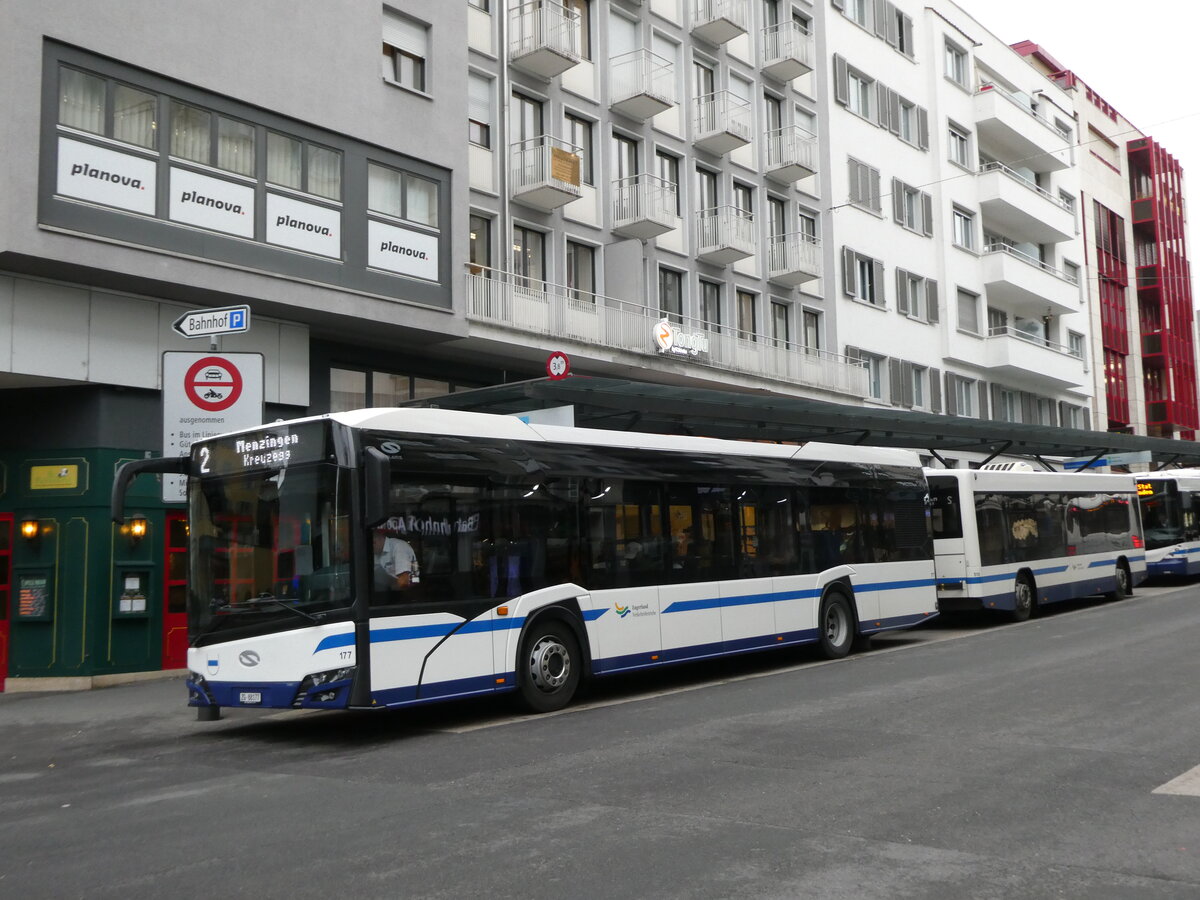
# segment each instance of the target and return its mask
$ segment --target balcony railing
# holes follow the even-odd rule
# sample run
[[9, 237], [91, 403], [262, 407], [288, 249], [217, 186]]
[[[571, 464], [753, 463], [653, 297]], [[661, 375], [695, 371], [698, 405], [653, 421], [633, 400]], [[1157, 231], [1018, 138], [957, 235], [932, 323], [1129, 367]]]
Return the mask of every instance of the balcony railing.
[[766, 75], [781, 81], [789, 81], [812, 71], [812, 39], [810, 33], [799, 23], [792, 20], [766, 27], [762, 30], [763, 60], [762, 70]]
[[545, 79], [550, 79], [579, 63], [581, 58], [578, 50], [579, 14], [558, 3], [533, 0], [513, 7], [509, 10], [509, 52], [512, 65]]
[[1069, 213], [1074, 214], [1074, 206], [1057, 197], [1034, 182], [1000, 162], [989, 162], [980, 166], [979, 173], [984, 174], [992, 172], [1001, 172], [1013, 180]]
[[1070, 131], [1066, 132], [1050, 121], [1031, 105], [1022, 101], [1007, 90], [992, 82], [985, 81], [980, 83], [977, 92], [981, 94], [991, 92], [1002, 97], [1018, 109], [1025, 113], [1062, 138], [1069, 141], [1071, 137]]
[[644, 48], [623, 53], [609, 60], [610, 107], [616, 112], [644, 121], [676, 105], [676, 87], [674, 66], [672, 62]]
[[988, 337], [1009, 337], [1023, 341], [1059, 354], [1086, 361], [1082, 349], [1076, 350], [1070, 347], [1010, 326], [994, 326], [989, 329]]
[[692, 0], [692, 35], [710, 43], [719, 45], [749, 31], [750, 13], [748, 0]]
[[696, 256], [703, 261], [719, 265], [723, 265], [752, 256], [757, 252], [753, 214], [732, 206], [723, 206], [697, 212], [697, 245]]
[[799, 232], [769, 237], [768, 262], [768, 273], [770, 280], [793, 287], [807, 281], [819, 279], [821, 271], [820, 246], [818, 239], [806, 233]]
[[544, 135], [513, 144], [511, 148], [510, 187], [513, 199], [545, 211], [551, 211], [581, 197], [581, 148], [552, 136]]
[[678, 201], [676, 184], [648, 173], [623, 178], [613, 182], [613, 231], [628, 237], [643, 239], [651, 238], [679, 227]]
[[693, 116], [694, 142], [700, 149], [719, 155], [749, 143], [751, 139], [752, 123], [752, 110], [749, 102], [725, 90], [694, 98]]
[[[664, 312], [622, 300], [499, 271], [472, 266], [466, 275], [467, 319], [527, 335], [531, 334], [634, 353], [649, 360], [662, 357], [654, 336]], [[672, 314], [669, 319], [678, 331], [707, 338], [690, 342], [707, 346], [706, 350], [678, 358], [687, 365], [734, 372], [796, 385], [802, 385], [857, 398], [867, 395], [868, 377], [864, 362], [783, 340], [741, 333], [730, 326]]]
[[1002, 242], [994, 241], [986, 243], [984, 253], [1003, 253], [1029, 265], [1039, 268], [1072, 285], [1078, 285], [1078, 280], [1076, 276], [1071, 275], [1009, 245]]
[[766, 173], [769, 177], [786, 182], [792, 182], [813, 175], [816, 171], [816, 155], [817, 141], [815, 136], [799, 126], [789, 126], [766, 133]]

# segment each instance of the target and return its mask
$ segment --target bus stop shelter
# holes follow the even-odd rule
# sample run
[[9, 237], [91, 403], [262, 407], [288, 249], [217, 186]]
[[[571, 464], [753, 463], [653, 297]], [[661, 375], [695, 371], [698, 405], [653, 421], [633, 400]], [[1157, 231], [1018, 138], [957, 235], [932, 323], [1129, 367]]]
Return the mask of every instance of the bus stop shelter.
[[1005, 454], [1036, 459], [1048, 467], [1050, 457], [1085, 458], [1097, 466], [1114, 454], [1149, 453], [1151, 461], [1134, 467], [1200, 466], [1200, 444], [1190, 441], [943, 415], [881, 407], [849, 405], [759, 391], [732, 391], [603, 377], [571, 376], [558, 380], [546, 378], [487, 387], [414, 402], [408, 405], [500, 414], [519, 414], [571, 406], [575, 426], [776, 442], [818, 441], [913, 449], [943, 460], [961, 453], [983, 454], [988, 460]]

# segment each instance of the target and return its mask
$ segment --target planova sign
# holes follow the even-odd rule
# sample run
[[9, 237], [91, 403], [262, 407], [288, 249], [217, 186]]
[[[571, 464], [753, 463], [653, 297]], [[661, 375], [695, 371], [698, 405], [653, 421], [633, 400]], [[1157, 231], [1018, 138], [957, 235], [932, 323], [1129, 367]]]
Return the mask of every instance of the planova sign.
[[171, 167], [170, 174], [169, 218], [174, 221], [248, 238], [254, 238], [255, 188], [199, 174], [182, 168]]
[[152, 160], [61, 137], [59, 143], [56, 191], [59, 195], [79, 199], [141, 214], [154, 215], [156, 205], [156, 163]]

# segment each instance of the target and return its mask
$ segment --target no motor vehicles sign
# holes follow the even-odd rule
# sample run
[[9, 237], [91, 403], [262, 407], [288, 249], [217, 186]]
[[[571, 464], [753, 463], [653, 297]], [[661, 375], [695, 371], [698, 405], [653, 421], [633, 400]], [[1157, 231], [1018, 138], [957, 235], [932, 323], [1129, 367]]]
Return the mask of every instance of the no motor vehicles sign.
[[[163, 456], [189, 456], [193, 442], [219, 434], [263, 424], [264, 356], [256, 353], [201, 353], [168, 351], [163, 354], [162, 370], [163, 422]], [[163, 479], [163, 502], [186, 502], [186, 477], [167, 475]]]

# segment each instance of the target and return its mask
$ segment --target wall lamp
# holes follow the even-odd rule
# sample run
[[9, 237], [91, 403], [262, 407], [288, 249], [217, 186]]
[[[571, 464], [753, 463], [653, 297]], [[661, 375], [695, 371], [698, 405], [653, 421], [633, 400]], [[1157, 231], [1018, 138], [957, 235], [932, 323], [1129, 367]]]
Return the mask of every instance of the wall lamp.
[[129, 533], [131, 538], [136, 541], [142, 539], [146, 535], [148, 527], [147, 519], [140, 516], [131, 518], [129, 525]]
[[41, 531], [40, 523], [37, 519], [31, 518], [26, 518], [21, 523], [20, 529], [22, 537], [28, 541], [33, 541], [40, 535]]

